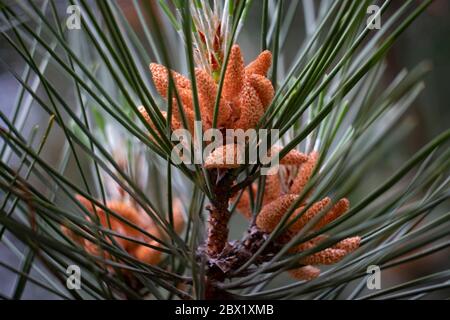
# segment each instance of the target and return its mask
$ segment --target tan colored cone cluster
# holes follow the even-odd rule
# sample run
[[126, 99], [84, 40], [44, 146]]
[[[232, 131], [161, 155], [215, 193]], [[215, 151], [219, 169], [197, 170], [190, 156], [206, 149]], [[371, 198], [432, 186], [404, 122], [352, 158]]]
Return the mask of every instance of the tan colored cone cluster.
[[[218, 148], [214, 151], [206, 158], [205, 163], [205, 167], [208, 169], [230, 169], [235, 168], [242, 164], [244, 159], [244, 146], [234, 144], [234, 149], [230, 144]], [[298, 165], [303, 163], [308, 160], [308, 157], [302, 153], [296, 150], [291, 150], [288, 154], [279, 160], [279, 165]], [[272, 158], [278, 155], [281, 150], [280, 146], [274, 146], [268, 150], [267, 155], [268, 158]], [[224, 165], [224, 157], [219, 155], [225, 152], [225, 148], [227, 151], [227, 159], [235, 159], [235, 162], [228, 162]], [[240, 158], [240, 162], [236, 161]]]
[[[101, 208], [97, 206], [94, 208], [93, 204], [87, 199], [77, 194], [76, 198], [91, 213], [98, 216], [100, 225], [118, 234], [144, 242], [154, 247], [160, 247], [160, 243], [132, 227], [110, 214], [109, 215]], [[159, 239], [167, 237], [145, 212], [144, 212], [128, 202], [112, 200], [107, 202], [106, 206], [112, 211], [132, 224], [138, 226], [149, 234]], [[138, 243], [115, 236], [114, 239], [122, 248], [137, 259], [148, 264], [155, 265], [161, 261], [162, 255], [162, 251], [156, 249], [148, 246], [138, 244]], [[84, 247], [86, 251], [90, 254], [98, 256], [108, 256], [96, 244], [84, 238], [77, 236], [70, 230], [63, 226], [62, 231], [69, 237]], [[173, 204], [174, 232], [181, 233], [184, 227], [184, 220], [182, 212], [182, 208], [180, 200], [176, 199]]]
[[[274, 89], [270, 80], [265, 77], [271, 65], [272, 55], [268, 50], [263, 52], [245, 68], [244, 61], [239, 45], [233, 45], [225, 73], [223, 86], [220, 99], [217, 123], [218, 128], [235, 129], [246, 129], [254, 128], [273, 99]], [[196, 68], [195, 77], [202, 120], [203, 131], [212, 127], [215, 102], [218, 91], [218, 85], [214, 80], [213, 76], [203, 69]], [[193, 125], [195, 117], [192, 89], [191, 83], [189, 79], [178, 73], [171, 71], [175, 85], [179, 94], [182, 105], [190, 131], [193, 132]], [[169, 82], [169, 70], [160, 64], [151, 63], [150, 68], [155, 87], [162, 97], [167, 99]], [[183, 128], [181, 115], [178, 109], [176, 96], [173, 96], [173, 115], [171, 125], [172, 130]], [[154, 129], [154, 125], [144, 107], [140, 106], [139, 111]], [[225, 168], [236, 166], [232, 163], [225, 166]], [[213, 164], [209, 163], [208, 167], [213, 168]], [[168, 116], [163, 112], [164, 117]], [[219, 168], [224, 168], [221, 164]]]
[[[296, 203], [305, 187], [309, 181], [314, 170], [318, 159], [318, 153], [314, 152], [305, 155], [297, 151], [292, 151], [279, 162], [283, 166], [288, 166], [296, 168], [296, 175], [289, 183], [282, 180], [280, 174], [270, 175], [266, 178], [266, 187], [264, 191], [263, 206], [256, 219], [256, 225], [261, 232], [270, 233], [276, 228], [291, 206]], [[292, 222], [287, 232], [278, 241], [287, 241], [303, 229], [312, 219], [321, 214], [321, 218], [313, 225], [310, 232], [317, 231], [347, 212], [349, 208], [349, 202], [346, 198], [341, 199], [331, 206], [332, 200], [327, 197], [308, 206], [306, 210], [307, 198], [296, 208], [287, 221]], [[310, 280], [319, 276], [320, 270], [316, 265], [327, 265], [336, 263], [348, 254], [359, 247], [361, 238], [356, 236], [342, 240], [335, 245], [303, 258], [298, 262], [304, 266], [290, 271], [291, 276], [300, 280]], [[321, 235], [291, 249], [290, 253], [301, 252], [313, 248], [326, 238], [325, 234]], [[246, 190], [237, 205], [237, 209], [247, 217], [251, 217], [250, 208], [250, 193]], [[252, 185], [254, 195], [256, 195], [256, 186]], [[279, 149], [272, 149], [272, 152], [279, 152]]]
[[219, 168], [220, 169], [228, 169], [240, 167], [238, 166], [243, 163], [243, 156], [244, 154], [239, 145], [235, 144], [226, 144], [215, 149], [208, 157], [205, 162], [204, 167], [207, 169]]
[[[293, 149], [293, 150], [289, 151], [283, 158], [279, 159], [279, 164], [282, 165], [290, 165], [297, 166], [302, 165], [302, 168], [304, 165], [306, 161], [307, 163], [310, 158], [306, 154], [302, 153], [297, 150]], [[280, 146], [273, 146], [270, 151], [270, 156], [272, 157], [278, 155], [280, 151], [281, 153], [282, 147]]]
[[[244, 61], [239, 45], [233, 45], [225, 73], [218, 114], [218, 127], [238, 129], [238, 128], [246, 130], [255, 126], [274, 97], [274, 89], [270, 81], [265, 77], [270, 66], [272, 57], [270, 51], [264, 51], [252, 62], [245, 68]], [[199, 101], [200, 110], [202, 115], [203, 129], [211, 128], [213, 120], [213, 113], [218, 89], [218, 85], [214, 80], [213, 76], [203, 69], [196, 68], [195, 77]], [[194, 118], [194, 107], [191, 83], [189, 79], [175, 71], [171, 71], [182, 105], [183, 109], [192, 131]], [[155, 86], [160, 95], [166, 99], [168, 94], [169, 78], [168, 69], [160, 64], [151, 63], [150, 68]], [[181, 128], [182, 121], [176, 105], [177, 101], [174, 96], [172, 129]], [[139, 109], [146, 119], [150, 120], [144, 108]]]
[[316, 278], [320, 275], [320, 269], [310, 265], [309, 265], [295, 269], [290, 270], [289, 272], [292, 277], [297, 279], [307, 281], [312, 280]]

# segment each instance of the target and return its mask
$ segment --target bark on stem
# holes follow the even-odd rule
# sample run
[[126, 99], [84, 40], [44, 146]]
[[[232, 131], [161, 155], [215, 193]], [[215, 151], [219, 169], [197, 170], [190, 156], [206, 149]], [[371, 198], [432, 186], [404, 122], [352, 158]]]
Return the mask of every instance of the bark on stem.
[[[208, 234], [206, 245], [207, 254], [211, 257], [215, 257], [220, 254], [227, 244], [229, 231], [228, 224], [231, 214], [228, 210], [229, 200], [231, 196], [231, 186], [234, 179], [229, 172], [225, 173], [214, 187], [214, 198], [211, 204], [208, 208], [210, 212]], [[222, 172], [218, 171], [214, 174], [220, 176]], [[215, 176], [211, 178], [218, 178]]]
[[224, 248], [228, 240], [228, 223], [230, 218], [230, 214], [227, 207], [219, 206], [212, 205], [209, 209], [210, 213], [209, 222], [208, 236], [207, 243], [207, 252], [209, 256], [214, 257], [220, 254]]

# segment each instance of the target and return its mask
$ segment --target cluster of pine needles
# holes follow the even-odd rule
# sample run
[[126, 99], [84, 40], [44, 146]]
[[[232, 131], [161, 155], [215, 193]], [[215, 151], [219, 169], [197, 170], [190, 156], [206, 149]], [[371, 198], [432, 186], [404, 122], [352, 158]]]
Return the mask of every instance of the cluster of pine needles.
[[[446, 130], [414, 153], [405, 156], [399, 146], [415, 128], [405, 115], [424, 87], [424, 78], [430, 69], [426, 62], [386, 80], [384, 58], [391, 47], [432, 1], [405, 1], [394, 10], [391, 0], [378, 0], [379, 16], [368, 16], [367, 9], [374, 1], [198, 0], [130, 1], [125, 8], [114, 1], [63, 0], [0, 1], [1, 40], [21, 66], [19, 70], [10, 61], [11, 57], [0, 55], [0, 61], [19, 88], [9, 115], [0, 107], [0, 249], [18, 257], [17, 264], [0, 258], [0, 267], [15, 277], [11, 288], [0, 288], [1, 299], [21, 299], [33, 288], [39, 288], [47, 299], [382, 299], [392, 298], [425, 299], [436, 293], [448, 293], [450, 274], [447, 266], [438, 265], [432, 272], [403, 281], [396, 273], [409, 268], [413, 262], [449, 248], [450, 131]], [[173, 162], [173, 132], [180, 128], [193, 132], [195, 120], [201, 122], [204, 129], [278, 129], [281, 139], [268, 149], [279, 156], [280, 164], [270, 175], [262, 174], [263, 163], [237, 163], [236, 159], [247, 151], [247, 145], [227, 144], [213, 151], [199, 165]], [[367, 269], [377, 265], [386, 281], [381, 288], [372, 291], [367, 288]], [[82, 271], [79, 290], [67, 288], [67, 269], [75, 264]], [[79, 29], [71, 29], [66, 22], [68, 5], [79, 9]], [[387, 156], [398, 156], [395, 167], [386, 165]], [[378, 30], [370, 27], [374, 19], [381, 19], [383, 27]], [[205, 143], [195, 146], [204, 151]]]

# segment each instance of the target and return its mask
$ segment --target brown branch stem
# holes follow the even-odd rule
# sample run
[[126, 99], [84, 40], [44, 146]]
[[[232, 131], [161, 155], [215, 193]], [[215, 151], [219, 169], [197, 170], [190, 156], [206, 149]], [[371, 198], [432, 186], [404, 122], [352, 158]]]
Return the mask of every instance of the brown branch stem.
[[229, 233], [228, 225], [231, 215], [228, 209], [229, 200], [231, 196], [230, 189], [231, 191], [232, 177], [226, 174], [216, 185], [213, 190], [215, 197], [211, 204], [207, 209], [209, 210], [210, 214], [208, 222], [208, 236], [206, 244], [206, 251], [209, 257], [215, 257], [219, 255], [225, 247], [228, 241], [228, 231]]

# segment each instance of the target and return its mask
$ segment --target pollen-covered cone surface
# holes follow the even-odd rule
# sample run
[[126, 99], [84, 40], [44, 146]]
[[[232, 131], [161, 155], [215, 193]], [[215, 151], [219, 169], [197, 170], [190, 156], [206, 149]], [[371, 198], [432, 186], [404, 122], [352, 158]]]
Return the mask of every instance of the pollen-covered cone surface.
[[295, 278], [299, 280], [303, 280], [308, 281], [317, 278], [320, 274], [320, 269], [310, 265], [306, 265], [306, 266], [295, 269], [290, 270], [289, 272], [292, 277]]
[[[308, 184], [313, 173], [319, 157], [317, 151], [306, 155], [293, 149], [280, 162], [280, 166], [288, 168], [296, 174], [288, 181], [283, 181], [282, 177], [278, 174], [267, 176], [263, 199], [263, 206], [256, 218], [256, 225], [259, 230], [265, 233], [270, 233], [278, 227], [281, 221], [285, 220], [286, 231], [279, 238], [280, 243], [285, 243], [308, 226], [307, 234], [318, 231], [344, 214], [349, 210], [350, 203], [345, 197], [334, 203], [331, 198], [326, 197], [316, 202], [308, 202], [309, 190], [303, 200], [299, 199]], [[319, 276], [320, 270], [317, 266], [337, 263], [348, 254], [359, 247], [361, 239], [356, 236], [342, 240], [334, 245], [309, 255], [300, 259], [299, 264], [304, 266], [289, 271], [291, 276], [300, 280], [311, 280]], [[288, 253], [293, 254], [312, 249], [318, 245], [328, 237], [322, 234], [308, 241], [299, 244], [290, 249]], [[249, 211], [250, 193], [245, 191], [237, 205], [237, 209], [247, 217]], [[275, 154], [282, 149], [278, 147], [273, 147], [270, 153]], [[256, 187], [252, 184], [254, 198], [257, 193]], [[290, 208], [292, 212], [288, 218], [286, 216]]]
[[[154, 265], [160, 263], [162, 256], [162, 251], [156, 249], [162, 245], [156, 239], [163, 239], [168, 237], [144, 211], [138, 209], [128, 201], [122, 201], [114, 200], [106, 202], [106, 207], [120, 217], [120, 219], [109, 213], [97, 206], [95, 206], [87, 199], [77, 194], [76, 199], [91, 213], [93, 217], [98, 217], [100, 226], [105, 229], [109, 229], [120, 236], [114, 236], [113, 239], [121, 248], [137, 259], [145, 263]], [[88, 253], [99, 256], [110, 257], [97, 244], [77, 235], [68, 228], [63, 226], [62, 229], [65, 234], [76, 242], [83, 246]], [[175, 199], [173, 206], [173, 228], [176, 233], [181, 233], [184, 226], [184, 221], [180, 199]], [[123, 236], [137, 241], [146, 242], [148, 246], [129, 240], [124, 239]], [[92, 220], [88, 216], [87, 220], [93, 223]], [[128, 224], [137, 225], [138, 229]], [[150, 234], [153, 237], [149, 237], [146, 233]], [[145, 230], [145, 233], [140, 230], [139, 229]], [[110, 242], [108, 238], [106, 236], [107, 241]]]
[[243, 163], [243, 152], [240, 146], [236, 144], [227, 144], [217, 148], [206, 158], [204, 166], [207, 169], [230, 169], [239, 167], [239, 165]]
[[[273, 59], [270, 51], [264, 51], [246, 67], [239, 45], [233, 45], [230, 54], [225, 72], [223, 85], [219, 103], [217, 128], [244, 129], [254, 128], [273, 99], [274, 89], [270, 81], [265, 77]], [[216, 97], [218, 93], [218, 85], [211, 74], [201, 68], [196, 68], [195, 77], [202, 123], [204, 131], [212, 127]], [[171, 71], [174, 83], [179, 94], [183, 110], [189, 123], [188, 129], [192, 130], [191, 124], [194, 118], [194, 104], [191, 80], [175, 71]], [[150, 63], [150, 69], [156, 89], [164, 99], [168, 99], [169, 77], [169, 70], [160, 64]], [[172, 129], [178, 129], [182, 125], [181, 116], [177, 106], [177, 100], [174, 92], [173, 98], [173, 109]], [[153, 128], [154, 126], [144, 107], [139, 110]]]

